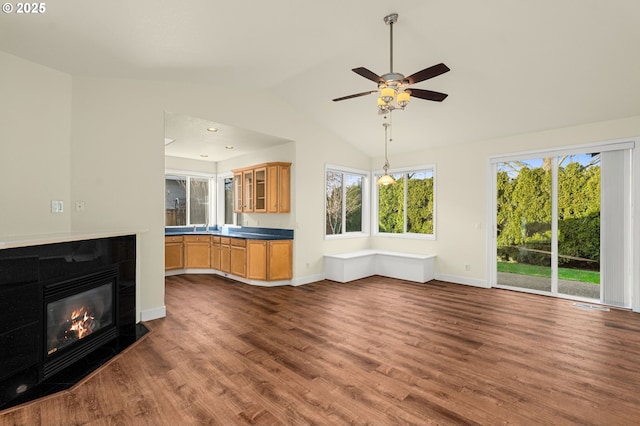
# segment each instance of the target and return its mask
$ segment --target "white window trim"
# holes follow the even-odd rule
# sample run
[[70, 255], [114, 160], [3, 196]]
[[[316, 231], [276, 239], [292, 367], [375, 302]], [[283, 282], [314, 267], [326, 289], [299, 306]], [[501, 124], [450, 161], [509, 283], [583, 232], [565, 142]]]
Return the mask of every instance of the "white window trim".
[[[372, 172], [371, 196], [373, 208], [371, 210], [372, 235], [378, 237], [382, 237], [406, 239], [429, 240], [437, 240], [436, 232], [437, 228], [437, 173], [435, 164], [427, 164], [423, 165], [389, 169], [388, 174], [394, 174], [410, 172], [432, 171], [433, 179], [433, 234], [428, 234], [410, 233], [406, 232], [406, 220], [404, 224], [405, 233], [387, 233], [378, 231], [378, 190], [375, 177], [384, 174], [384, 169], [378, 169]], [[406, 207], [407, 199], [406, 194], [407, 188], [405, 185], [405, 195], [404, 200], [406, 213]]]
[[[369, 192], [367, 189], [369, 187], [371, 179], [371, 173], [368, 171], [342, 166], [331, 164], [325, 164], [324, 177], [324, 187], [323, 193], [325, 194], [323, 204], [324, 217], [323, 224], [323, 234], [326, 240], [370, 237], [370, 213], [371, 208]], [[362, 231], [358, 232], [346, 232], [344, 231], [340, 234], [326, 234], [326, 187], [327, 183], [326, 178], [328, 171], [359, 175], [363, 177], [362, 186]], [[345, 219], [343, 209], [343, 224]]]
[[[237, 219], [237, 215], [235, 212], [233, 215], [233, 224], [224, 224], [225, 212], [225, 201], [224, 199], [225, 195], [224, 180], [230, 178], [233, 180], [233, 172], [225, 172], [217, 175], [216, 186], [217, 191], [216, 206], [216, 222], [218, 226], [229, 225], [236, 225]], [[232, 183], [232, 190], [233, 188], [233, 181]]]

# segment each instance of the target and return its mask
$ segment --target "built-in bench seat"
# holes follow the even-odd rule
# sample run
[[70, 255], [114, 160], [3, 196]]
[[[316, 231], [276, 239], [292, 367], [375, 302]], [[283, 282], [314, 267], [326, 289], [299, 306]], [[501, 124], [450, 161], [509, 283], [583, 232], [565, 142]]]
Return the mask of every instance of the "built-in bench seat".
[[434, 279], [434, 271], [435, 255], [404, 253], [392, 251], [370, 249], [338, 254], [324, 255], [325, 278], [333, 281], [346, 282], [374, 275], [378, 275], [423, 283]]

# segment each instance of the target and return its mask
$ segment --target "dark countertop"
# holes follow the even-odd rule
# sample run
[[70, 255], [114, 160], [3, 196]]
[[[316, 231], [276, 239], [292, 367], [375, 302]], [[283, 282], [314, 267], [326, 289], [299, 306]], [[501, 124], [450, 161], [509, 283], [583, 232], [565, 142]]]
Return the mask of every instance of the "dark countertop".
[[245, 239], [262, 240], [293, 240], [293, 230], [269, 228], [245, 227], [210, 227], [207, 229], [204, 227], [172, 227], [170, 228], [165, 228], [165, 236], [178, 235], [208, 235], [221, 236]]

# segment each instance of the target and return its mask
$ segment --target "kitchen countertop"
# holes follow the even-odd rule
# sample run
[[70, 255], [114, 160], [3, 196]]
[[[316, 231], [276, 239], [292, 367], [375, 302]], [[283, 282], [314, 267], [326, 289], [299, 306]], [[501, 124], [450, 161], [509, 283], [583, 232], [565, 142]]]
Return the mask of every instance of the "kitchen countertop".
[[245, 227], [216, 227], [207, 230], [205, 227], [172, 227], [170, 228], [165, 228], [165, 236], [180, 235], [206, 235], [221, 236], [245, 239], [262, 240], [293, 240], [293, 230], [269, 228]]

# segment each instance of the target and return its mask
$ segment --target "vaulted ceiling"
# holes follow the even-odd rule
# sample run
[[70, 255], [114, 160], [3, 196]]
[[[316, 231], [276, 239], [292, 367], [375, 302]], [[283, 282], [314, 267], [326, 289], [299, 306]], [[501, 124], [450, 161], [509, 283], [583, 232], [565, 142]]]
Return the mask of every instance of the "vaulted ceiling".
[[[443, 103], [414, 99], [405, 111], [394, 112], [394, 152], [409, 152], [437, 146], [466, 143], [490, 138], [631, 116], [640, 114], [640, 2], [636, 0], [453, 0], [447, 1], [425, 0], [325, 0], [321, 1], [267, 0], [262, 1], [172, 0], [69, 0], [46, 2], [46, 13], [37, 15], [0, 14], [0, 50], [75, 75], [228, 84], [248, 89], [270, 90], [364, 152], [380, 155], [383, 137], [374, 94], [335, 103], [332, 98], [375, 89], [375, 84], [350, 71], [363, 66], [381, 75], [389, 71], [389, 31], [382, 18], [392, 12], [400, 14], [394, 28], [394, 71], [407, 75], [443, 61], [452, 71], [414, 86], [450, 94]], [[217, 117], [200, 117], [215, 122]]]

